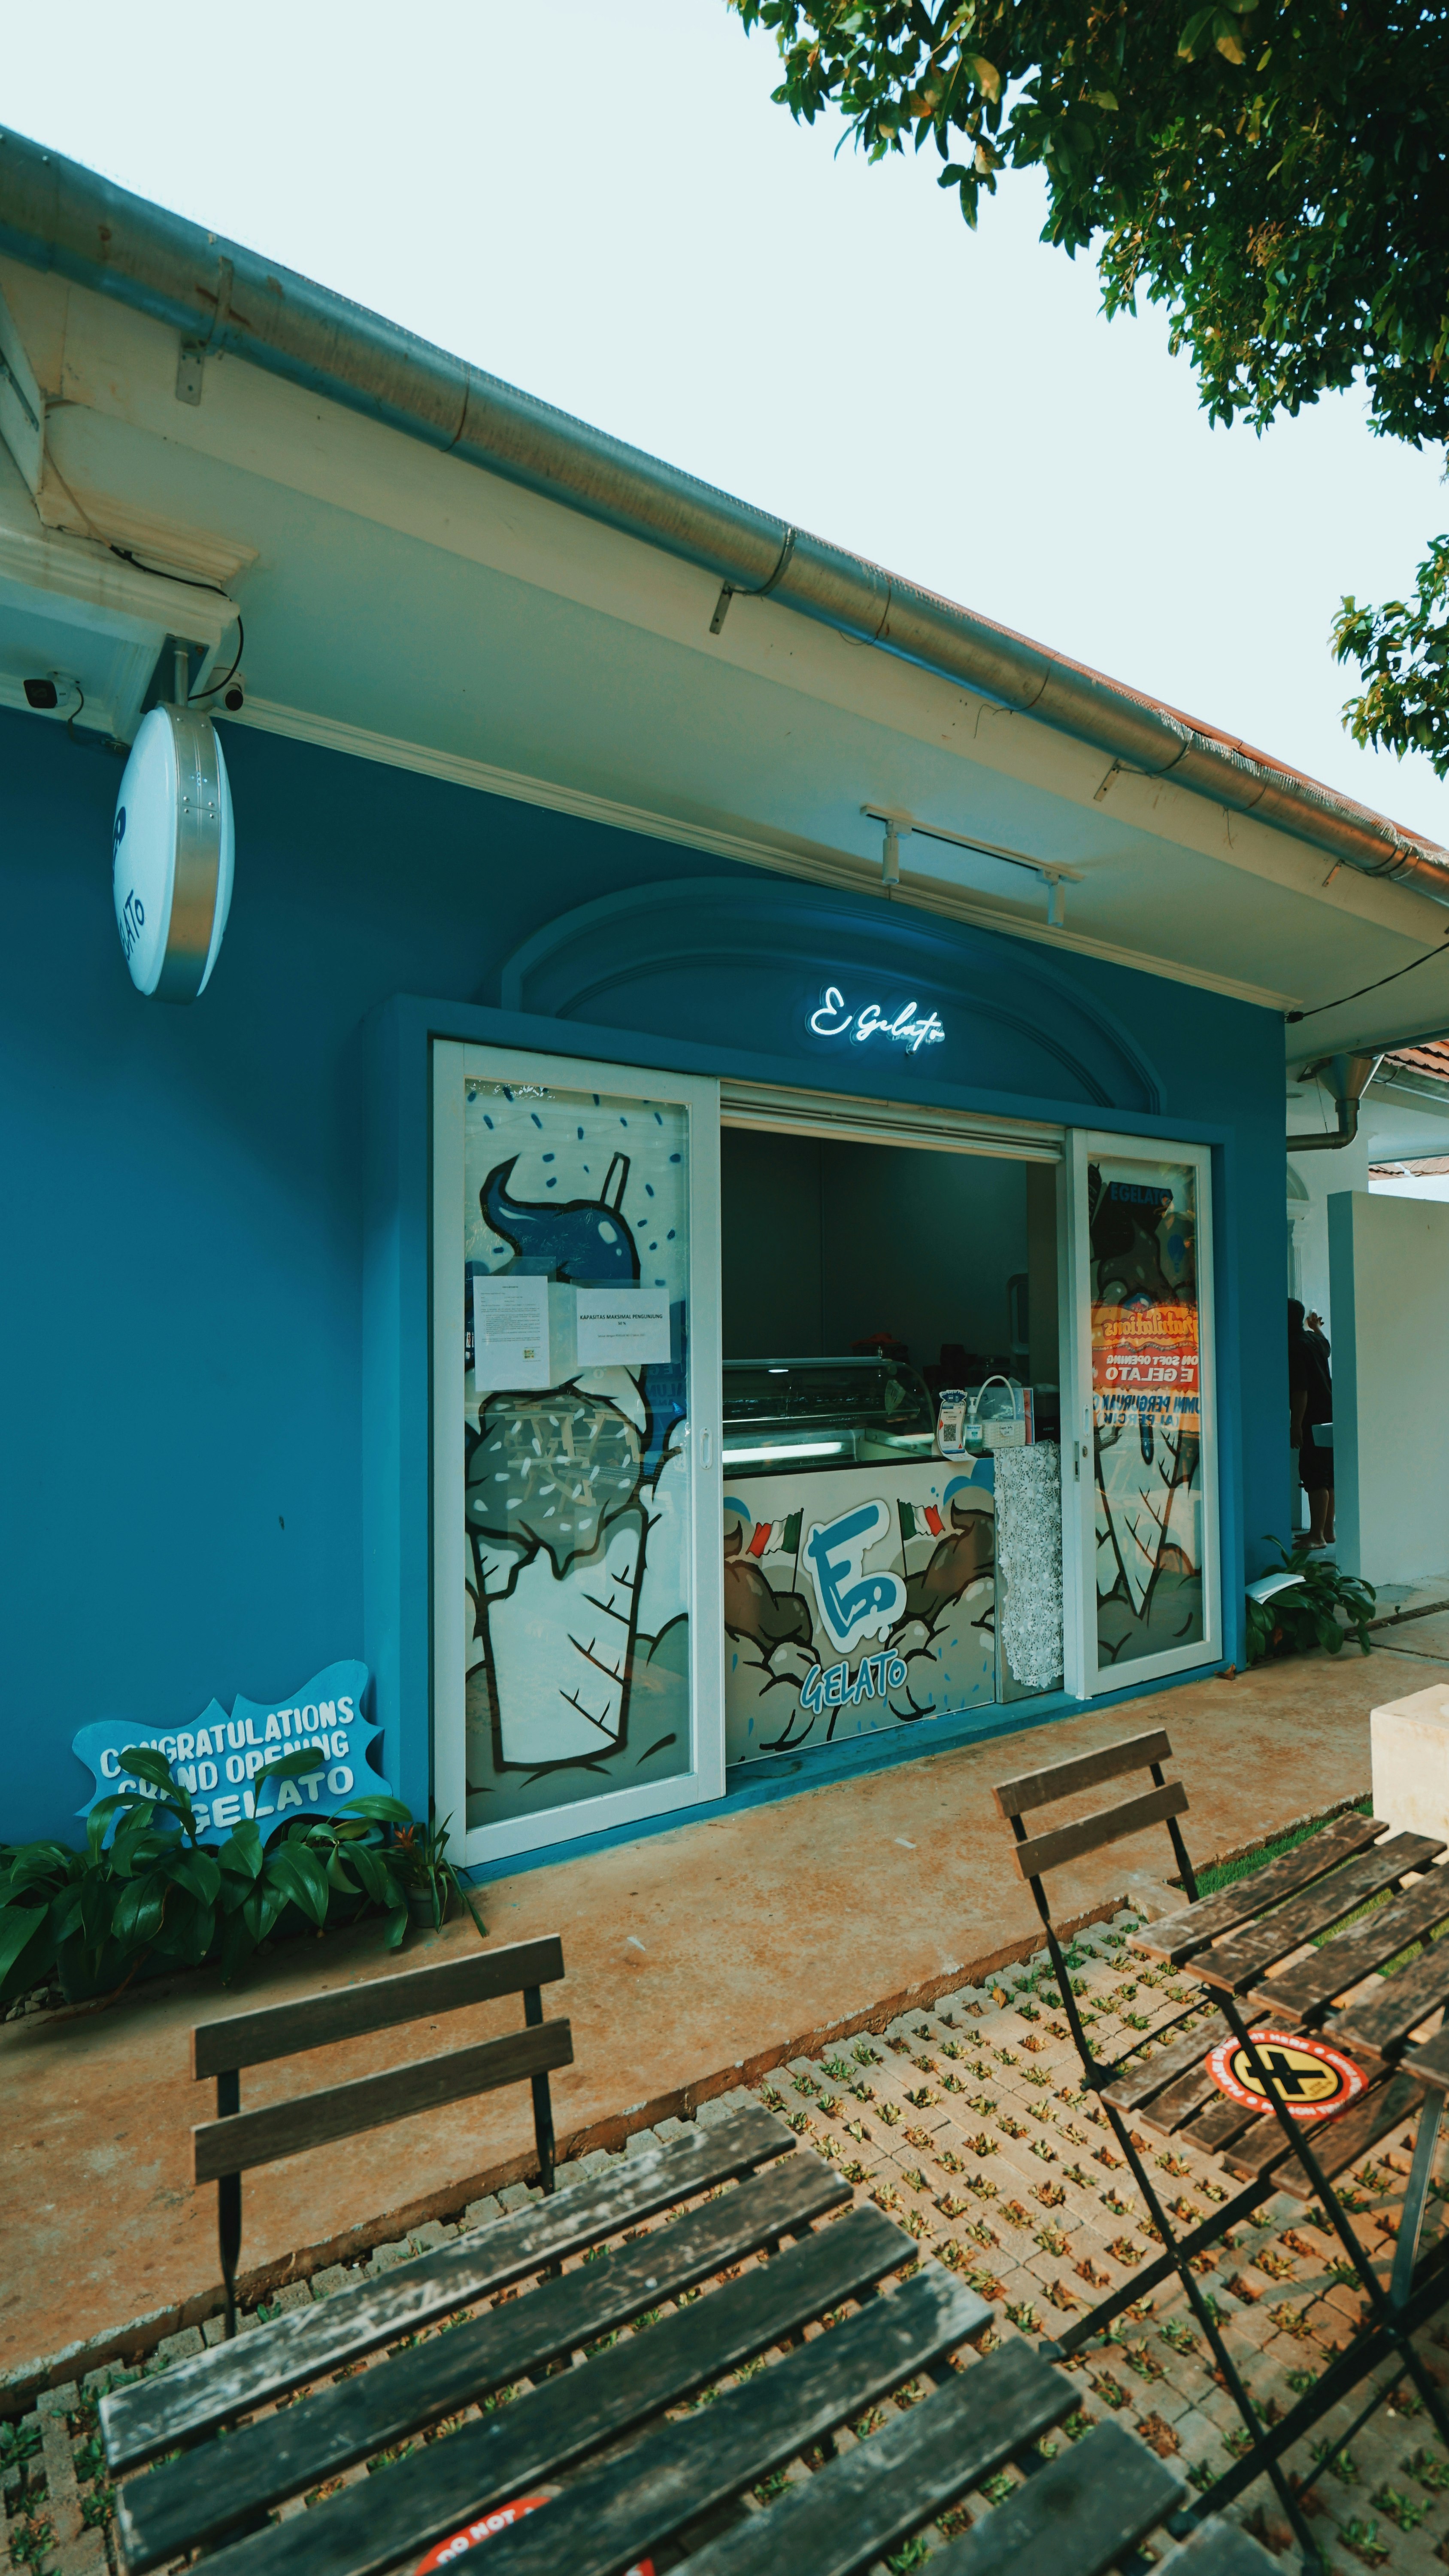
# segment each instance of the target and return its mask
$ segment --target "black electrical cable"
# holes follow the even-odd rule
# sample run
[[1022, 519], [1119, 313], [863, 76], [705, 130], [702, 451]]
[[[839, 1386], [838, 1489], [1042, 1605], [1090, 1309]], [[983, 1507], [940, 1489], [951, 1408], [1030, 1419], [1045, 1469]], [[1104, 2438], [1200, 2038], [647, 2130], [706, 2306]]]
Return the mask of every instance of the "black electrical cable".
[[230, 596], [223, 586], [146, 565], [140, 562], [133, 551], [111, 542], [108, 549], [115, 556], [148, 575], [184, 586], [197, 588], [225, 598]]
[[188, 696], [187, 704], [197, 704], [227, 688], [238, 670], [244, 649], [244, 625], [239, 613], [236, 619], [239, 641], [232, 665], [222, 680], [209, 686], [206, 690], [193, 693]]
[[[108, 551], [147, 575], [203, 590], [220, 597], [229, 598], [229, 594], [223, 586], [145, 565], [138, 560], [133, 551], [111, 542]], [[236, 619], [239, 639], [237, 653], [223, 680], [210, 686], [207, 690], [188, 695], [187, 704], [196, 704], [220, 692], [228, 686], [239, 668], [244, 648], [244, 626], [239, 612]]]
[[1288, 1024], [1296, 1024], [1378, 989], [1433, 958], [1449, 954], [1444, 948], [1437, 951], [1427, 951], [1419, 958], [1371, 984], [1323, 1005], [1316, 1006], [1311, 1010], [1293, 1010], [1284, 1015]]
[[77, 680], [75, 684], [78, 693], [79, 703], [66, 719], [67, 734], [73, 743], [76, 739], [74, 731], [75, 723], [86, 702], [85, 691]]

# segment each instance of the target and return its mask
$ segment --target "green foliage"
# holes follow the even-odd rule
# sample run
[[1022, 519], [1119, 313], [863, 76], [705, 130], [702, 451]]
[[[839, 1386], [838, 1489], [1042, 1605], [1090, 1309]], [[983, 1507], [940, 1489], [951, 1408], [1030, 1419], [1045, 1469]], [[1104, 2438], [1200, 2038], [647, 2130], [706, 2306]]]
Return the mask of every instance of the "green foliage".
[[[1362, 1579], [1344, 1573], [1329, 1559], [1313, 1556], [1305, 1540], [1290, 1550], [1276, 1537], [1269, 1542], [1279, 1548], [1282, 1570], [1293, 1572], [1298, 1581], [1262, 1604], [1250, 1596], [1247, 1603], [1247, 1658], [1250, 1666], [1259, 1660], [1312, 1651], [1316, 1646], [1337, 1655], [1351, 1630], [1365, 1655], [1371, 1651], [1368, 1630], [1376, 1599], [1375, 1588]], [[1349, 1623], [1347, 1631], [1336, 1615], [1341, 1609]]]
[[1400, 758], [1408, 750], [1424, 751], [1440, 780], [1449, 775], [1449, 535], [1433, 539], [1428, 557], [1419, 567], [1414, 602], [1391, 601], [1381, 608], [1360, 607], [1351, 596], [1344, 599], [1332, 632], [1337, 660], [1356, 662], [1365, 685], [1361, 696], [1345, 704], [1344, 721], [1355, 740], [1362, 745], [1393, 750]]
[[[784, 67], [775, 99], [806, 123], [834, 109], [869, 157], [931, 146], [969, 224], [1005, 169], [1040, 168], [1048, 189], [1047, 242], [1096, 255], [1107, 315], [1135, 310], [1139, 294], [1167, 309], [1174, 348], [1187, 351], [1210, 419], [1263, 426], [1331, 391], [1362, 385], [1374, 430], [1417, 443], [1449, 441], [1449, 198], [1441, 140], [1449, 114], [1449, 59], [1441, 10], [1420, 0], [1222, 0], [1222, 5], [1137, 9], [1119, 0], [737, 0], [744, 26], [772, 32]], [[1359, 660], [1368, 685], [1345, 716], [1357, 739], [1397, 750], [1427, 749], [1443, 776], [1449, 768], [1449, 707], [1443, 690], [1442, 554], [1437, 547], [1419, 574], [1420, 610], [1343, 608], [1334, 633], [1339, 657]]]
[[[306, 1924], [315, 1929], [376, 1909], [386, 1913], [388, 1946], [400, 1944], [408, 1922], [404, 1884], [386, 1829], [413, 1823], [407, 1806], [389, 1796], [359, 1796], [336, 1815], [295, 1818], [264, 1842], [255, 1822], [244, 1819], [216, 1851], [200, 1843], [191, 1799], [159, 1751], [135, 1746], [122, 1755], [125, 1768], [149, 1787], [103, 1797], [89, 1812], [83, 1850], [53, 1841], [0, 1847], [0, 2006], [62, 1972], [93, 1991], [123, 1987], [145, 1962], [179, 1968], [216, 1959], [228, 1984], [252, 1952], [274, 1932]], [[258, 1773], [255, 1785], [316, 1773], [325, 1757], [309, 1746], [273, 1761]]]
[[399, 1829], [393, 1840], [392, 1856], [417, 1916], [420, 1898], [436, 1928], [442, 1925], [452, 1890], [463, 1891], [453, 1864], [446, 1857], [452, 1817], [439, 1824], [431, 1820], [427, 1826], [411, 1823]]

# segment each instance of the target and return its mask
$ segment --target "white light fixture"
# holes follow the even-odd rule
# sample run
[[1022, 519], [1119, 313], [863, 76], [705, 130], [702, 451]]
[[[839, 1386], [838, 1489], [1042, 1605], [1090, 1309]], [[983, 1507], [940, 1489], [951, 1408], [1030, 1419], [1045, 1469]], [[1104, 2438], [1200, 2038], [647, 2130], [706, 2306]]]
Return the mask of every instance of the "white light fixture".
[[1052, 928], [1065, 926], [1063, 883], [1081, 880], [1083, 872], [1068, 865], [1042, 861], [1022, 853], [921, 821], [908, 812], [863, 804], [861, 814], [883, 824], [885, 834], [882, 858], [882, 884], [887, 890], [900, 885], [899, 841], [902, 835], [915, 835], [985, 855], [1034, 874], [1047, 888], [1047, 922]]
[[722, 1451], [725, 1463], [731, 1465], [762, 1463], [785, 1459], [791, 1460], [840, 1454], [845, 1444], [837, 1440], [824, 1442], [736, 1448], [727, 1447]]
[[113, 835], [113, 894], [117, 924], [132, 981], [143, 995], [173, 1002], [192, 1002], [206, 987], [224, 936], [233, 886], [234, 825], [231, 795], [220, 743], [210, 717], [197, 707], [163, 705], [151, 709], [140, 725], [120, 786]]

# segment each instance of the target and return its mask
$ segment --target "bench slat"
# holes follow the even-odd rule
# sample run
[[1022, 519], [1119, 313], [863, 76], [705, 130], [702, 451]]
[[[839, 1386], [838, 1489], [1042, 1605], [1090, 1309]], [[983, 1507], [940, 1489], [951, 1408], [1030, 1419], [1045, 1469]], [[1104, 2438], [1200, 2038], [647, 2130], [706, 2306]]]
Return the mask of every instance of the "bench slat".
[[1449, 2032], [1441, 2030], [1433, 2039], [1408, 2055], [1404, 2061], [1404, 2071], [1433, 2091], [1442, 2094], [1449, 2093]]
[[1424, 1938], [1449, 1915], [1449, 1870], [1432, 1869], [1423, 1882], [1366, 1916], [1362, 1922], [1342, 1930], [1312, 1958], [1263, 1983], [1252, 1996], [1253, 2008], [1270, 2015], [1284, 2008], [1297, 2015], [1314, 2014], [1418, 1939]]
[[810, 2576], [857, 2576], [1072, 2412], [1075, 2393], [1063, 2375], [1042, 2362], [1024, 2341], [1014, 2341], [976, 2366], [955, 2375], [947, 2385], [784, 2495], [764, 2513], [749, 2516], [688, 2560], [685, 2576], [778, 2576], [782, 2568], [807, 2569]]
[[1212, 2086], [1206, 2108], [1178, 2129], [1179, 2143], [1190, 2144], [1204, 2154], [1220, 2154], [1237, 2138], [1260, 2121], [1262, 2115], [1224, 2095], [1216, 2086]]
[[1215, 2009], [1192, 2031], [1144, 2062], [1135, 2064], [1103, 2090], [1102, 2099], [1124, 2112], [1141, 2110], [1144, 2116], [1156, 2117], [1156, 2109], [1148, 2109], [1174, 2080], [1200, 2068], [1208, 2053], [1228, 2032], [1228, 2024]]
[[[207, 2560], [207, 2576], [378, 2576], [491, 2506], [524, 2493], [722, 2376], [915, 2257], [914, 2242], [877, 2211], [860, 2205], [833, 2225], [613, 2350], [537, 2388], [301, 2515], [243, 2539]], [[730, 2440], [724, 2492], [748, 2484], [980, 2327], [991, 2315], [985, 2304], [930, 2263], [895, 2298], [877, 2301], [783, 2361], [721, 2394], [712, 2405], [578, 2474], [546, 2510], [488, 2540], [514, 2570], [514, 2553], [535, 2526], [532, 2565], [546, 2576], [583, 2576], [600, 2561], [613, 2571], [638, 2554], [632, 2535], [644, 2500], [640, 2548], [658, 2536], [658, 2525], [704, 2510], [719, 2490], [720, 2434]], [[635, 2504], [632, 2523], [618, 2512], [619, 2491]]]
[[1175, 2576], [1278, 2576], [1279, 2564], [1253, 2537], [1238, 2526], [1214, 2515], [1197, 2529], [1171, 2563]]
[[320, 2146], [569, 2064], [573, 2057], [570, 2023], [559, 2020], [391, 2068], [356, 2080], [193, 2127], [193, 2178], [198, 2185]]
[[1381, 1992], [1345, 2007], [1341, 2015], [1332, 2016], [1325, 2035], [1351, 2049], [1372, 2049], [1387, 2055], [1399, 2050], [1415, 2028], [1442, 2005], [1449, 2004], [1449, 1941], [1434, 1943], [1427, 1952], [1406, 1969], [1383, 1982]]
[[1135, 1770], [1161, 1765], [1172, 1759], [1170, 1742], [1165, 1730], [1158, 1729], [1084, 1755], [1069, 1759], [1000, 1784], [991, 1791], [1000, 1814], [1009, 1819]]
[[1181, 2480], [1145, 2444], [1118, 2423], [1106, 2421], [1039, 2470], [1009, 2498], [930, 2563], [939, 2576], [1009, 2576], [1009, 2570], [1052, 2565], [1068, 2576], [1104, 2576], [1177, 2507], [1185, 2491]]
[[[1136, 2116], [1169, 2136], [1180, 2129], [1207, 2105], [1215, 2105], [1224, 2099], [1203, 2062], [1216, 2040], [1209, 2038], [1197, 2063], [1185, 2069], [1161, 2093], [1137, 2107]], [[1219, 2037], [1228, 2036], [1224, 2024]]]
[[383, 2282], [364, 2280], [242, 2337], [104, 2397], [99, 2408], [108, 2464], [116, 2474], [210, 2432], [314, 2379], [361, 2358], [382, 2344], [411, 2333], [661, 2211], [795, 2150], [795, 2136], [776, 2115], [754, 2106], [717, 2125], [693, 2127], [682, 2137], [619, 2162], [595, 2177], [566, 2184], [553, 2195], [392, 2270]]
[[213, 2545], [287, 2498], [335, 2476], [372, 2451], [385, 2450], [501, 2386], [509, 2385], [787, 2234], [800, 2231], [851, 2198], [850, 2186], [806, 2149], [664, 2226], [351, 2378], [336, 2382], [288, 2408], [235, 2430], [226, 2442], [191, 2451], [122, 2486], [117, 2497], [118, 2525], [130, 2576], [197, 2547]]
[[469, 1954], [449, 1962], [379, 1978], [197, 2025], [192, 2036], [192, 2073], [198, 2080], [368, 2034], [437, 2013], [450, 2011], [559, 1981], [565, 1973], [560, 1939], [552, 1936]]
[[1034, 1877], [1097, 1849], [1186, 1812], [1188, 1804], [1186, 1789], [1176, 1780], [1114, 1807], [1015, 1845], [1014, 1854], [1024, 1879]]
[[1428, 1868], [1446, 1846], [1439, 1840], [1411, 1833], [1399, 1833], [1355, 1859], [1292, 1902], [1263, 1917], [1196, 1957], [1192, 1973], [1214, 1986], [1238, 1993], [1264, 1975], [1269, 1967], [1411, 1871]]
[[[1378, 2085], [1338, 2119], [1314, 2124], [1310, 2144], [1321, 2169], [1330, 2180], [1364, 2154], [1382, 2137], [1413, 2115], [1423, 2100], [1423, 2088], [1406, 2071], [1398, 2070], [1383, 2084]], [[1259, 2117], [1249, 2134], [1230, 2149], [1227, 2159], [1233, 2170], [1247, 2179], [1263, 2172], [1284, 2150], [1283, 2134], [1275, 2118]], [[1298, 2158], [1289, 2156], [1277, 2174], [1278, 2187], [1303, 2200], [1311, 2197], [1314, 2188]]]
[[1378, 1840], [1388, 1831], [1387, 1823], [1355, 1813], [1335, 1821], [1279, 1857], [1213, 1895], [1151, 1925], [1145, 1925], [1132, 1935], [1132, 1946], [1177, 1965], [1273, 1905], [1277, 1904]]

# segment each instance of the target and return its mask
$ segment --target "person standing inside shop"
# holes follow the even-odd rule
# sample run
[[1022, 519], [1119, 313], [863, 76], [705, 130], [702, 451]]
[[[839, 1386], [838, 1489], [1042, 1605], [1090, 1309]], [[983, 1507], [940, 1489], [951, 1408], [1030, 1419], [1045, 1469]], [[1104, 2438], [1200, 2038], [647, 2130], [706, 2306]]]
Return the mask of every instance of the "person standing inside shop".
[[1310, 1520], [1309, 1543], [1312, 1549], [1334, 1544], [1334, 1459], [1331, 1441], [1323, 1444], [1314, 1436], [1320, 1427], [1332, 1423], [1332, 1393], [1327, 1340], [1315, 1315], [1315, 1330], [1306, 1329], [1304, 1308], [1299, 1300], [1288, 1300], [1288, 1342], [1291, 1443], [1298, 1453], [1300, 1479], [1309, 1501]]

